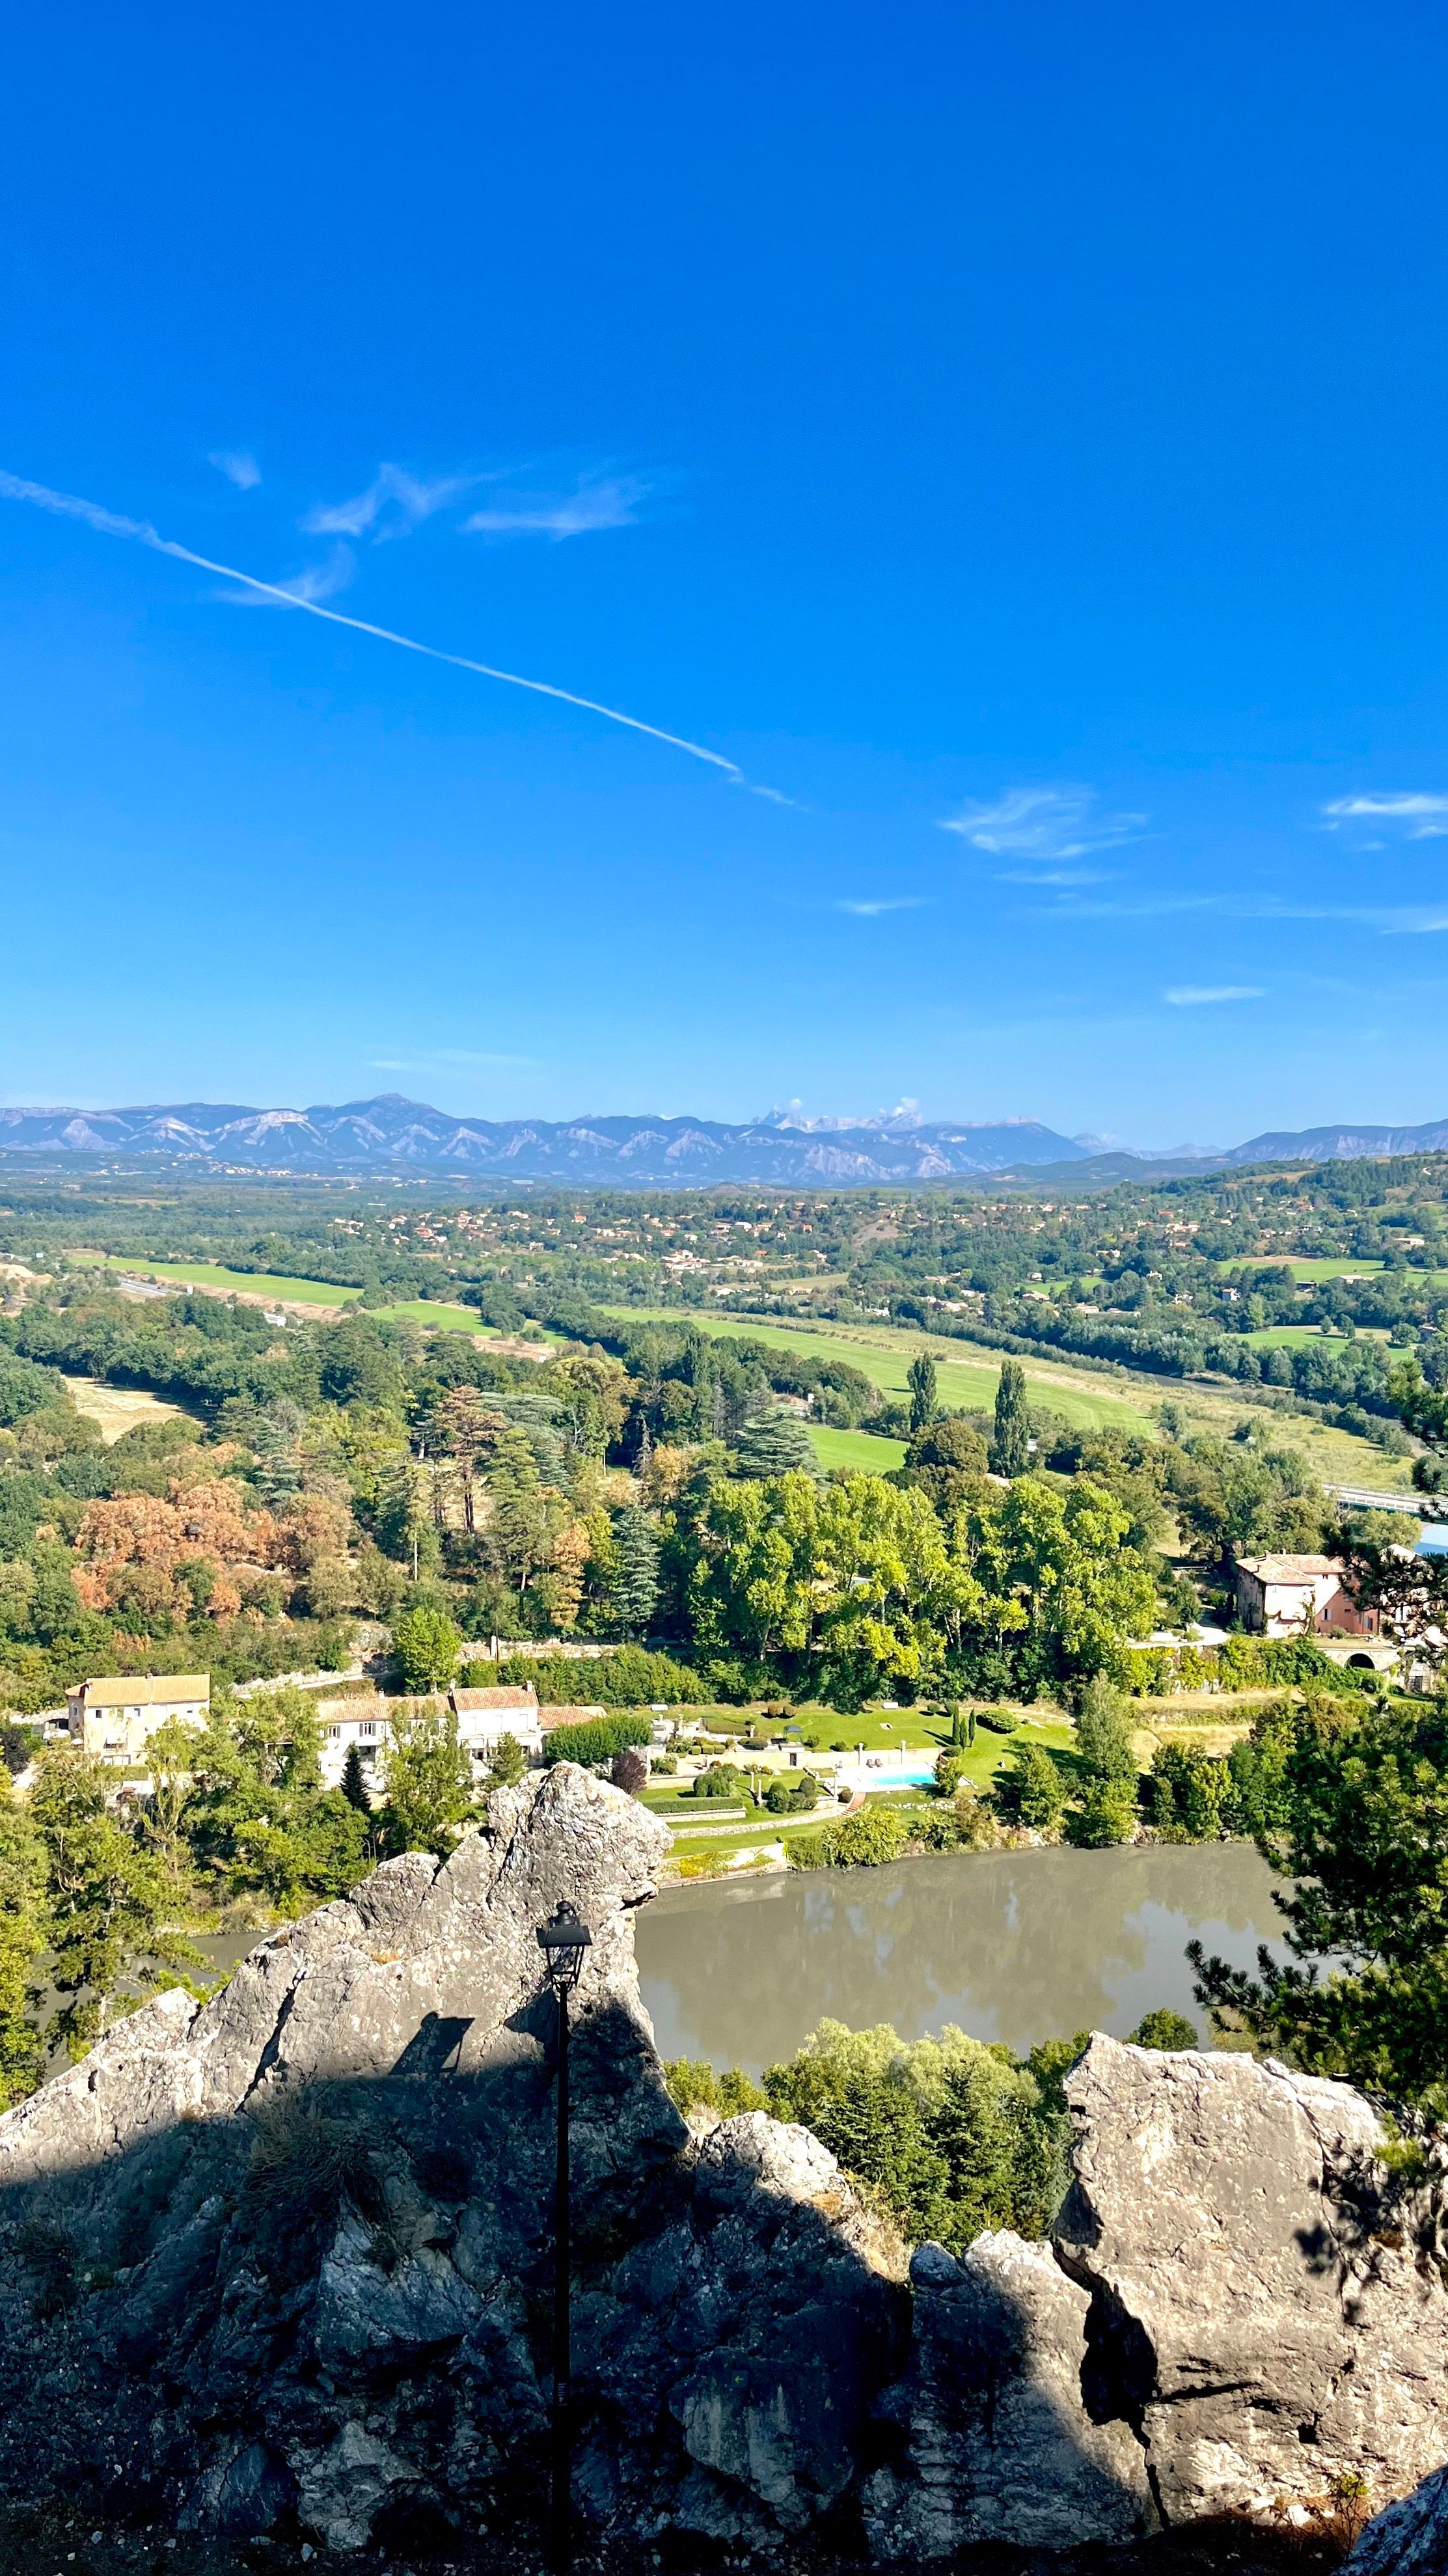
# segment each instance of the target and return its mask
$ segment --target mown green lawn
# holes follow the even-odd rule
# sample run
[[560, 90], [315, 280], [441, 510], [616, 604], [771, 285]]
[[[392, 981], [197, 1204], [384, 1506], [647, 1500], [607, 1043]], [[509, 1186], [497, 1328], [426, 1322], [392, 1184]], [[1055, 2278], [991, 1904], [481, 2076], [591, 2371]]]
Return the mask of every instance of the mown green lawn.
[[[1226, 1273], [1245, 1266], [1271, 1266], [1287, 1269], [1298, 1282], [1303, 1283], [1369, 1276], [1383, 1272], [1387, 1264], [1380, 1258], [1322, 1257], [1298, 1257], [1262, 1255], [1220, 1259], [1213, 1265], [1219, 1272]], [[1410, 1269], [1403, 1275], [1426, 1284], [1441, 1285], [1448, 1277], [1448, 1271]]]
[[1311, 1326], [1278, 1326], [1255, 1329], [1243, 1337], [1254, 1347], [1260, 1349], [1283, 1348], [1301, 1348], [1311, 1345], [1326, 1344], [1336, 1349], [1347, 1347], [1347, 1337], [1340, 1334], [1326, 1334]]

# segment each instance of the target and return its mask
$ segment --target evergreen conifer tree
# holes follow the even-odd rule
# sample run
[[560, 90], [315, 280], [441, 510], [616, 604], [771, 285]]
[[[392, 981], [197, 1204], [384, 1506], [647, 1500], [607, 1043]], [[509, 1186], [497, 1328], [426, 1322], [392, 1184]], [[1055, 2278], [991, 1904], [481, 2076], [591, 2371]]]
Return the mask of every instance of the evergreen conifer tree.
[[733, 1441], [735, 1473], [747, 1479], [773, 1478], [794, 1470], [818, 1474], [817, 1460], [805, 1426], [800, 1417], [777, 1406], [767, 1398], [754, 1403]]
[[1007, 1358], [1002, 1364], [995, 1402], [994, 1433], [990, 1449], [990, 1466], [999, 1475], [1013, 1479], [1026, 1472], [1029, 1461], [1029, 1420], [1024, 1369], [1017, 1363]]
[[354, 1742], [349, 1748], [345, 1760], [341, 1783], [342, 1794], [352, 1806], [362, 1813], [370, 1813], [370, 1800], [368, 1795], [364, 1770], [358, 1745]]
[[657, 1602], [659, 1583], [659, 1542], [652, 1522], [642, 1509], [632, 1505], [618, 1512], [613, 1527], [617, 1563], [611, 1584], [611, 1603], [615, 1624], [625, 1637], [636, 1638], [647, 1636]]

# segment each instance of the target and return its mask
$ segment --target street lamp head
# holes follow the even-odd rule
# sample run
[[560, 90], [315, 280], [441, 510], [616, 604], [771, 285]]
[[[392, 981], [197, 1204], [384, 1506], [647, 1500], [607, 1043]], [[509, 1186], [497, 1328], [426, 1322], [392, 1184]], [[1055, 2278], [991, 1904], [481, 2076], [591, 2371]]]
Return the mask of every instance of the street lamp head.
[[546, 1923], [537, 1928], [535, 1937], [544, 1954], [545, 1970], [549, 1985], [555, 1994], [564, 1995], [577, 1986], [582, 1970], [584, 1953], [592, 1944], [592, 1936], [572, 1905], [563, 1899]]

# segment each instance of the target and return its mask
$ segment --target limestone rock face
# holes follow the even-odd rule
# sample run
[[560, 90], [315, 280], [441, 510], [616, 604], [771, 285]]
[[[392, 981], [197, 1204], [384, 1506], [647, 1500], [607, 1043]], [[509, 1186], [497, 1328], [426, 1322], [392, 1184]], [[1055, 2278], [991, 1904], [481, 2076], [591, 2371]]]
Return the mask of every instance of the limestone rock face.
[[1073, 2186], [1057, 2224], [1057, 2253], [1090, 2297], [1083, 2396], [1097, 2421], [1123, 2421], [1138, 2431], [1163, 2512], [1172, 2521], [1221, 2510], [1266, 2515], [1286, 2501], [1320, 2499], [1335, 2476], [1363, 2476], [1374, 2499], [1401, 2495], [1448, 2456], [1448, 2294], [1439, 2270], [1399, 2227], [1383, 2224], [1378, 2120], [1355, 2091], [1238, 2055], [1142, 2051], [1098, 2035], [1066, 2083], [1076, 2129]]
[[645, 1809], [569, 1765], [494, 1796], [487, 1833], [469, 1836], [444, 1866], [416, 1853], [387, 1864], [351, 1895], [260, 1944], [210, 2005], [170, 1992], [116, 2028], [81, 2064], [0, 2121], [0, 2492], [70, 2492], [106, 2509], [242, 2536], [294, 2523], [339, 2550], [363, 2546], [382, 2516], [439, 2510], [465, 2530], [542, 2496], [551, 2357], [554, 2006], [542, 1992], [536, 1928], [567, 1895], [594, 1934], [573, 2009], [574, 2339], [579, 2506], [596, 2526], [637, 2534], [675, 2525], [767, 2546], [833, 2507], [850, 2487], [873, 2395], [896, 2372], [907, 2319], [898, 2250], [808, 2133], [750, 2115], [697, 2144], [669, 2101], [638, 1995], [630, 1914], [647, 1896], [668, 1837]]
[[1411, 2495], [1389, 2506], [1369, 2523], [1349, 2561], [1352, 2576], [1448, 2576], [1448, 2470], [1446, 2466], [1424, 2481]]
[[[79, 2065], [0, 2121], [0, 2497], [55, 2495], [115, 2516], [244, 2539], [299, 2531], [337, 2551], [406, 2548], [408, 2528], [498, 2529], [537, 2514], [545, 2494], [551, 2359], [554, 2007], [543, 1991], [536, 1928], [567, 1896], [594, 1934], [572, 2016], [574, 2502], [595, 2539], [647, 2546], [681, 2532], [769, 2557], [800, 2536], [899, 2565], [999, 2542], [1034, 2551], [1124, 2542], [1154, 2519], [1313, 2500], [1351, 2470], [1378, 2504], [1413, 2487], [1448, 2456], [1448, 2296], [1427, 2238], [1385, 2220], [1376, 2120], [1358, 2095], [1233, 2057], [1164, 2056], [1097, 2039], [1071, 2079], [1075, 2180], [1054, 2248], [987, 2234], [958, 2259], [927, 2245], [912, 2260], [810, 2132], [752, 2113], [692, 2132], [671, 2105], [638, 1994], [631, 1925], [667, 1843], [662, 1827], [628, 1797], [562, 1764], [491, 1801], [489, 1824], [443, 1863], [413, 1853], [257, 1948], [209, 2005], [168, 1993], [120, 2025]], [[1428, 2576], [1445, 2512], [1433, 2481], [1365, 2537], [1365, 2576]]]
[[992, 2541], [1032, 2550], [1125, 2540], [1155, 2525], [1141, 2445], [1125, 2423], [1094, 2424], [1081, 2399], [1088, 2297], [1059, 2267], [1049, 2250], [1004, 2231], [979, 2236], [959, 2261], [935, 2244], [918, 2249], [911, 2267], [915, 2328], [910, 2379], [886, 2404], [908, 2437], [904, 2459], [871, 2478], [865, 2496], [866, 2523], [875, 2556], [886, 2561], [942, 2558], [972, 2543]]

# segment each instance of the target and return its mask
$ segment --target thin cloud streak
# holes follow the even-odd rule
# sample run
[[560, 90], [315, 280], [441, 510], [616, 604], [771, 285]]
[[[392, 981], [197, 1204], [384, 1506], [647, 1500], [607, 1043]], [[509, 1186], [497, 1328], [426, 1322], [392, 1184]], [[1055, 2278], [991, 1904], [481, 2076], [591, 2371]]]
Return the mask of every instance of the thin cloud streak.
[[638, 504], [647, 497], [650, 487], [641, 477], [582, 477], [572, 494], [557, 498], [521, 495], [515, 499], [502, 498], [463, 521], [462, 533], [501, 536], [541, 534], [557, 542], [580, 534], [608, 530], [636, 524]]
[[79, 521], [97, 533], [122, 538], [231, 581], [285, 605], [447, 665], [514, 686], [597, 715], [694, 757], [723, 773], [733, 785], [750, 786], [736, 762], [708, 748], [574, 692], [457, 655], [339, 611], [204, 556], [160, 535], [152, 525], [124, 517], [88, 501], [25, 480], [0, 469], [0, 497], [25, 502], [58, 516]]
[[922, 897], [901, 897], [870, 899], [838, 899], [831, 908], [849, 915], [864, 918], [872, 918], [893, 912], [922, 907], [927, 899]]
[[1404, 837], [1414, 840], [1448, 837], [1448, 795], [1416, 791], [1395, 793], [1367, 793], [1335, 799], [1322, 807], [1327, 828], [1336, 829], [1345, 823], [1398, 824], [1409, 826]]
[[1223, 1004], [1266, 998], [1266, 988], [1239, 986], [1202, 987], [1198, 986], [1181, 986], [1167, 989], [1162, 997], [1168, 1004], [1183, 1007]]
[[[355, 574], [356, 562], [350, 548], [338, 543], [325, 562], [306, 568], [296, 576], [288, 577], [276, 586], [285, 594], [286, 604], [308, 606], [334, 596], [348, 587]], [[271, 609], [284, 604], [279, 600], [255, 596], [248, 590], [218, 590], [212, 596], [230, 605], [255, 609]]]
[[219, 451], [210, 453], [208, 461], [239, 489], [245, 491], [255, 488], [262, 480], [261, 471], [254, 457], [247, 452], [235, 451]]

